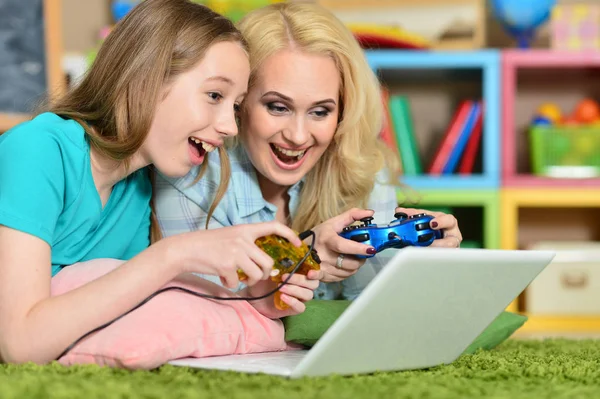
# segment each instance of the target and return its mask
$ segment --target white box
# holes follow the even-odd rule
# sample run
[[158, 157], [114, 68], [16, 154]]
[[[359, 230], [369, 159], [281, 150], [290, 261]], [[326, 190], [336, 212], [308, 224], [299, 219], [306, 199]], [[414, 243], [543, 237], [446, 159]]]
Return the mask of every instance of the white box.
[[553, 250], [557, 253], [551, 264], [530, 284], [525, 293], [525, 304], [527, 313], [539, 315], [567, 315], [571, 316], [584, 315], [600, 315], [600, 242], [540, 242], [528, 249]]

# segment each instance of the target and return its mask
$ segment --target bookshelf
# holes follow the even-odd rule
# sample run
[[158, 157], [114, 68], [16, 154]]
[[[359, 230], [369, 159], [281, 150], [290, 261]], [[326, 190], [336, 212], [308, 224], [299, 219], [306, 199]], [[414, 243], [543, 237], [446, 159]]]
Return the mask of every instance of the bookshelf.
[[[419, 190], [420, 199], [419, 207], [431, 208], [434, 207], [446, 207], [453, 208], [454, 213], [459, 221], [464, 240], [475, 241], [480, 241], [483, 248], [496, 249], [501, 247], [500, 224], [499, 214], [500, 210], [499, 193], [494, 190], [474, 190], [470, 189], [458, 190], [426, 190]], [[475, 223], [471, 223], [467, 220], [463, 220], [460, 216], [460, 209], [482, 210], [476, 213], [480, 220], [474, 220]], [[399, 190], [398, 201], [402, 201], [404, 197]], [[473, 212], [466, 212], [467, 217], [473, 215]]]
[[[417, 207], [428, 208], [441, 207], [450, 208], [457, 217], [466, 239], [479, 239], [485, 248], [524, 249], [538, 240], [600, 240], [600, 179], [570, 179], [536, 176], [531, 172], [528, 133], [529, 123], [539, 102], [553, 102], [565, 109], [571, 109], [583, 96], [600, 98], [600, 83], [593, 80], [600, 70], [600, 54], [565, 53], [548, 50], [514, 50], [510, 49], [463, 52], [441, 52], [386, 50], [370, 50], [366, 52], [370, 65], [391, 92], [406, 94], [416, 105], [430, 102], [434, 108], [439, 95], [455, 102], [459, 96], [480, 94], [486, 106], [482, 136], [480, 169], [469, 175], [451, 175], [432, 176], [425, 173], [413, 176], [406, 176], [401, 180], [419, 193]], [[509, 306], [508, 310], [523, 312], [529, 316], [529, 322], [521, 329], [523, 333], [600, 333], [600, 316], [535, 315], [526, 310], [524, 298], [520, 297]], [[439, 142], [441, 131], [425, 121], [421, 129], [415, 128], [420, 153], [426, 165], [432, 152], [424, 148], [427, 142]], [[422, 106], [415, 110], [415, 126], [420, 123], [418, 118], [448, 120], [451, 116], [442, 105], [429, 112]], [[399, 191], [399, 202], [406, 197]]]
[[[35, 45], [27, 42], [28, 48], [20, 48], [23, 43], [14, 45], [13, 50], [26, 53], [28, 57], [34, 58], [38, 56], [45, 72], [45, 88], [35, 95], [46, 96], [51, 99], [61, 95], [66, 89], [66, 80], [62, 72], [61, 59], [63, 54], [62, 31], [62, 16], [61, 12], [62, 0], [38, 0], [34, 3], [18, 5], [14, 11], [19, 18], [17, 23], [13, 26], [21, 27], [26, 26], [29, 32], [35, 31], [36, 23], [43, 25], [39, 30], [42, 37], [35, 39], [43, 41], [42, 52], [38, 54], [32, 54]], [[29, 111], [17, 112], [10, 110], [0, 109], [0, 134], [16, 125], [31, 118]], [[19, 79], [27, 79], [28, 75], [15, 65], [11, 65], [12, 60], [20, 60], [22, 56], [16, 56], [11, 53], [7, 55], [1, 52], [0, 57], [4, 56], [8, 59], [7, 64], [2, 66], [7, 70], [11, 67], [12, 77], [18, 71]], [[41, 19], [25, 18], [21, 7], [39, 7]], [[15, 90], [12, 96], [21, 95], [20, 90], [12, 87], [16, 82], [9, 82], [8, 88], [2, 88], [6, 90]], [[7, 28], [10, 32], [11, 27], [0, 27], [0, 31]]]
[[[475, 96], [483, 100], [485, 107], [481, 148], [482, 152], [482, 163], [480, 172], [469, 175], [448, 174], [437, 176], [424, 174], [416, 176], [406, 176], [403, 182], [417, 189], [469, 189], [473, 190], [490, 189], [497, 189], [500, 177], [500, 155], [498, 150], [500, 143], [500, 108], [499, 51], [487, 50], [468, 52], [428, 52], [393, 50], [368, 50], [366, 54], [370, 66], [386, 83], [392, 93], [407, 93], [409, 89], [416, 96], [421, 96], [420, 90], [430, 92], [430, 98], [420, 99], [421, 107], [430, 107], [439, 102], [440, 113], [432, 109], [432, 114], [445, 113], [436, 129], [445, 129], [451, 118], [449, 110], [462, 99]], [[430, 132], [421, 132], [417, 125], [416, 134], [418, 139], [428, 134], [429, 153], [441, 139], [440, 131], [432, 137]], [[459, 81], [461, 95], [453, 98], [452, 88], [441, 88], [445, 83], [454, 78]], [[425, 168], [430, 161], [431, 156], [426, 154], [425, 143], [421, 141], [419, 154]], [[410, 77], [410, 82], [400, 78], [403, 72]], [[419, 99], [415, 99], [408, 93], [409, 100], [418, 104]], [[421, 81], [427, 89], [422, 89], [415, 83]], [[447, 101], [440, 101], [440, 97], [447, 93]], [[440, 84], [440, 89], [436, 88], [436, 83]], [[426, 125], [425, 130], [431, 130]]]
[[505, 50], [502, 54], [502, 86], [503, 100], [502, 119], [504, 123], [502, 127], [502, 165], [502, 179], [504, 185], [513, 187], [565, 187], [569, 186], [582, 187], [600, 187], [600, 178], [582, 179], [571, 179], [549, 178], [531, 175], [526, 161], [528, 158], [527, 127], [529, 120], [534, 113], [540, 99], [555, 103], [564, 109], [570, 109], [583, 95], [596, 96], [600, 94], [600, 85], [594, 82], [594, 78], [600, 71], [600, 53], [591, 52], [579, 53], [545, 50]]
[[320, 4], [335, 11], [337, 17], [346, 22], [360, 21], [365, 22], [385, 23], [395, 26], [400, 26], [410, 32], [424, 37], [431, 43], [431, 47], [436, 50], [461, 50], [485, 47], [488, 22], [486, 11], [486, 2], [479, 0], [371, 0], [365, 8], [365, 0], [315, 0]]
[[[501, 249], [514, 249], [525, 248], [536, 240], [565, 240], [572, 239], [575, 233], [578, 239], [600, 240], [600, 227], [596, 217], [600, 212], [600, 188], [571, 188], [565, 191], [564, 187], [542, 187], [537, 186], [533, 188], [511, 187], [503, 188], [500, 195], [500, 212], [502, 216], [500, 223]], [[600, 315], [596, 316], [564, 316], [538, 315], [527, 312], [522, 296], [511, 305], [510, 310], [523, 312], [529, 316], [529, 320], [522, 328], [522, 333], [595, 333], [600, 332]], [[535, 212], [549, 216], [545, 219], [532, 217]], [[558, 216], [554, 218], [549, 215]]]

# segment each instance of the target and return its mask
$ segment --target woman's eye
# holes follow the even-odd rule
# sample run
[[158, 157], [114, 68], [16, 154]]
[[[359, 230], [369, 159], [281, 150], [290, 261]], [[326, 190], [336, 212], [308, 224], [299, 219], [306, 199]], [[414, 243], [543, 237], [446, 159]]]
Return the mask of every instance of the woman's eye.
[[318, 110], [314, 111], [314, 115], [320, 118], [322, 118], [328, 116], [330, 113], [330, 111], [326, 109], [321, 109], [323, 110]]
[[286, 107], [276, 104], [272, 103], [268, 103], [270, 104], [267, 104], [267, 109], [268, 107], [269, 111], [276, 113], [283, 113], [288, 110], [287, 109]]

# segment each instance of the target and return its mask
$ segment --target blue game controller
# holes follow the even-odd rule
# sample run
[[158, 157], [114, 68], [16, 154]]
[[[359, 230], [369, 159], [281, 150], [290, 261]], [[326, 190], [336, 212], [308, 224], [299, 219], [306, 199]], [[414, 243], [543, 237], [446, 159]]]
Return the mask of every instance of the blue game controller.
[[[435, 239], [440, 239], [444, 236], [441, 231], [432, 229], [430, 225], [433, 216], [425, 214], [418, 214], [409, 216], [405, 213], [399, 212], [394, 215], [395, 219], [387, 225], [378, 225], [371, 223], [374, 217], [368, 217], [361, 219], [362, 225], [352, 225], [344, 228], [340, 234], [342, 237], [374, 247], [377, 253], [389, 248], [396, 248], [400, 249], [409, 246], [420, 246], [422, 247], [431, 245]], [[369, 258], [376, 255], [354, 255], [359, 258]]]

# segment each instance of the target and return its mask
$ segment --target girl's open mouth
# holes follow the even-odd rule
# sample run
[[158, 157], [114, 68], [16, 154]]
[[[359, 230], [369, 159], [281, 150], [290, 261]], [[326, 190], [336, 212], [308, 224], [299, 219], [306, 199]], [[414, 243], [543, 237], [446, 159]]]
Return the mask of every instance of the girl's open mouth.
[[191, 136], [188, 140], [190, 151], [191, 160], [193, 164], [198, 165], [202, 163], [204, 159], [205, 154], [214, 151], [216, 147], [210, 144], [204, 142], [199, 139]]

